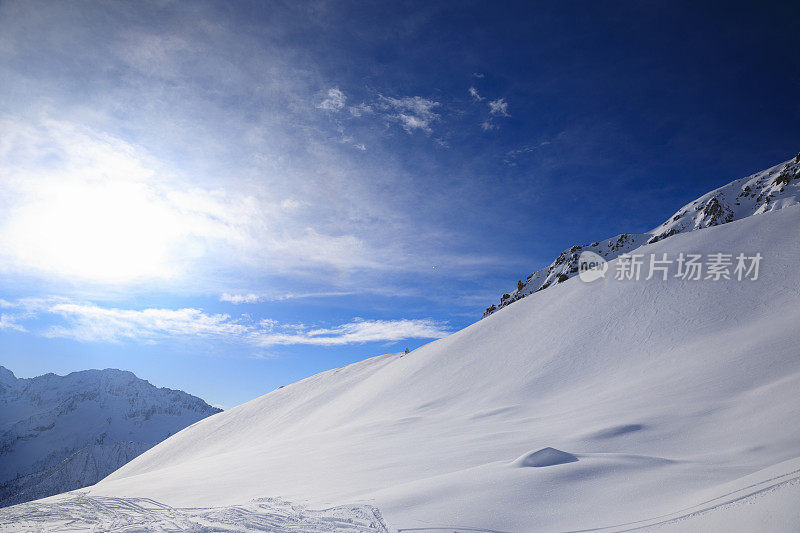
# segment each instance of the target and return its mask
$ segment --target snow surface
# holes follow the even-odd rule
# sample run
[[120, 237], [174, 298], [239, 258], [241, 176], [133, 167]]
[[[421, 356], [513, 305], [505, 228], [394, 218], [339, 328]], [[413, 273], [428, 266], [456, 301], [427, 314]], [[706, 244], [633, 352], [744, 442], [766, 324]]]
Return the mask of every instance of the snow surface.
[[220, 410], [210, 406], [200, 399], [180, 391], [156, 387], [129, 372], [111, 369], [76, 372], [65, 376], [50, 374], [29, 379], [17, 379], [10, 370], [0, 366], [0, 507], [44, 497], [93, 484], [154, 445], [191, 424]]
[[624, 253], [630, 253], [643, 245], [665, 239], [678, 234], [716, 226], [758, 214], [774, 211], [800, 203], [800, 153], [795, 158], [747, 177], [739, 179], [706, 194], [684, 206], [662, 224], [648, 232], [640, 234], [622, 234], [605, 240], [584, 245], [577, 245], [565, 250], [547, 267], [530, 274], [525, 281], [519, 280], [517, 290], [504, 294], [497, 305], [489, 306], [484, 313], [484, 318], [502, 308], [531, 294], [553, 286], [561, 279], [573, 277], [578, 273], [578, 259], [581, 252], [590, 251], [610, 261]]
[[[174, 507], [212, 508], [246, 505], [259, 498], [278, 498], [317, 508], [346, 505], [369, 505], [379, 509], [392, 531], [569, 531], [596, 528], [615, 532], [645, 527], [692, 530], [736, 524], [742, 515], [750, 516], [751, 531], [800, 529], [797, 482], [800, 477], [800, 355], [800, 272], [800, 205], [655, 242], [642, 249], [646, 253], [760, 252], [765, 256], [758, 281], [599, 281], [588, 285], [576, 278], [522, 300], [461, 331], [404, 355], [388, 354], [314, 376], [199, 422], [146, 452], [86, 491], [93, 498], [147, 498]], [[14, 507], [0, 512], [0, 523], [9, 522]], [[562, 451], [578, 460], [563, 461]]]

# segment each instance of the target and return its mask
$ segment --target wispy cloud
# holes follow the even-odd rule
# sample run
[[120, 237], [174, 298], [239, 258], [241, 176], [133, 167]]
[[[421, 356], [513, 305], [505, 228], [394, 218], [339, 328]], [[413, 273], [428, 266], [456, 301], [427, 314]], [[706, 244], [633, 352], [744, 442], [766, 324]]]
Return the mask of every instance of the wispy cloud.
[[[420, 96], [405, 96], [397, 98], [378, 94], [374, 98], [354, 106], [348, 107], [351, 119], [360, 119], [371, 117], [399, 123], [405, 132], [409, 134], [419, 131], [430, 134], [432, 130], [432, 124], [442, 118], [435, 111], [442, 103]], [[337, 88], [328, 90], [327, 97], [316, 108], [336, 112], [340, 111], [345, 108], [346, 97], [342, 91]], [[345, 135], [341, 121], [337, 119], [336, 122], [341, 142], [352, 145], [359, 149], [364, 149], [364, 145]]]
[[231, 303], [236, 305], [241, 304], [248, 304], [257, 303], [265, 300], [266, 298], [260, 295], [253, 293], [241, 294], [237, 294], [223, 293], [220, 297], [220, 301], [225, 302]]
[[[244, 12], [206, 3], [190, 10], [173, 3], [104, 4], [89, 13], [56, 3], [43, 10], [34, 3], [19, 3], [0, 17], [0, 69], [4, 92], [0, 112], [0, 286], [89, 298], [156, 293], [191, 298], [247, 289], [257, 294], [277, 290], [294, 293], [332, 288], [348, 292], [392, 286], [432, 294], [421, 286], [439, 279], [410, 280], [409, 274], [429, 274], [432, 262], [448, 272], [451, 286], [491, 266], [462, 268], [475, 257], [493, 257], [496, 265], [505, 263], [496, 254], [464, 245], [473, 229], [444, 222], [472, 196], [451, 186], [454, 176], [432, 180], [423, 169], [434, 168], [446, 142], [456, 151], [460, 141], [450, 135], [460, 117], [464, 98], [449, 100], [446, 91], [397, 92], [396, 84], [349, 75], [344, 63], [322, 65], [319, 56], [284, 39], [288, 21], [306, 23], [307, 10], [279, 5], [257, 31], [241, 31]], [[428, 135], [430, 147], [408, 152], [409, 144]], [[333, 80], [327, 72], [343, 73]]]
[[276, 295], [258, 294], [250, 292], [248, 293], [224, 293], [220, 296], [219, 300], [223, 302], [232, 303], [233, 305], [258, 303], [266, 301], [281, 301], [297, 299], [320, 298], [325, 298], [351, 295], [357, 293], [350, 291], [325, 291], [323, 292], [284, 293]]
[[369, 342], [393, 342], [406, 339], [431, 338], [442, 338], [450, 333], [443, 323], [427, 319], [377, 320], [368, 320], [357, 318], [351, 322], [331, 328], [310, 329], [293, 333], [267, 332], [258, 332], [253, 335], [253, 339], [256, 344], [263, 347], [277, 345], [291, 345], [298, 344], [330, 346], [334, 345], [357, 344]]
[[468, 92], [471, 97], [472, 97], [473, 101], [478, 102], [482, 101], [486, 98], [481, 97], [477, 89], [473, 86], [469, 88]]
[[[389, 262], [360, 237], [341, 231], [341, 220], [334, 220], [337, 234], [331, 235], [318, 227], [323, 220], [309, 220], [308, 214], [318, 215], [322, 210], [303, 210], [309, 200], [297, 200], [294, 195], [278, 200], [271, 190], [209, 188], [190, 183], [167, 169], [141, 147], [73, 123], [44, 117], [37, 122], [0, 119], [4, 135], [0, 143], [0, 199], [5, 207], [0, 214], [0, 272], [38, 274], [51, 278], [114, 284], [143, 281], [197, 279], [207, 269], [269, 268], [272, 272], [291, 271], [299, 273], [315, 266], [330, 269], [353, 268], [380, 269]], [[358, 151], [367, 147], [349, 139]]]
[[45, 336], [67, 338], [88, 342], [117, 342], [124, 339], [133, 339], [143, 341], [171, 337], [212, 337], [232, 339], [244, 337], [248, 332], [248, 326], [234, 321], [226, 314], [208, 314], [198, 309], [189, 308], [181, 309], [153, 309], [135, 310], [111, 308], [105, 308], [89, 303], [60, 303], [49, 308], [48, 313], [58, 315], [65, 319], [67, 325], [54, 325], [46, 330]]
[[538, 143], [525, 145], [520, 148], [508, 151], [504, 160], [506, 164], [512, 166], [516, 165], [516, 160], [522, 156], [533, 152], [552, 143], [549, 139]]
[[[364, 118], [370, 116], [399, 123], [404, 130], [410, 134], [419, 131], [430, 134], [432, 130], [432, 124], [440, 119], [440, 115], [434, 110], [441, 106], [440, 102], [419, 96], [388, 97], [378, 93], [374, 99], [347, 108], [352, 119]], [[323, 110], [337, 112], [345, 108], [346, 97], [340, 89], [332, 88], [327, 93], [327, 97], [316, 107]], [[340, 138], [345, 144], [352, 144], [358, 148], [363, 145], [346, 136], [341, 122], [337, 120], [336, 123]]]
[[346, 134], [343, 126], [338, 126], [337, 130], [340, 136], [340, 142], [343, 144], [349, 145], [358, 150], [362, 151], [366, 151], [366, 146], [363, 142], [358, 142], [354, 137]]
[[337, 112], [342, 110], [345, 106], [346, 100], [346, 96], [337, 86], [328, 90], [324, 99], [318, 104], [318, 108], [328, 111]]
[[362, 102], [356, 106], [350, 106], [349, 109], [350, 114], [355, 117], [360, 117], [374, 113], [374, 110], [372, 106], [366, 103]]
[[433, 110], [441, 105], [439, 102], [419, 96], [396, 98], [380, 95], [377, 104], [378, 107], [386, 112], [385, 116], [390, 119], [399, 122], [404, 130], [410, 134], [417, 130], [430, 134], [432, 130], [431, 125], [441, 117]]
[[499, 98], [499, 99], [488, 102], [490, 113], [493, 116], [509, 117], [508, 108], [508, 103], [503, 98]]
[[0, 330], [11, 330], [16, 331], [23, 332], [27, 331], [23, 326], [18, 323], [19, 317], [9, 314], [4, 313], [0, 315]]
[[517, 157], [524, 154], [532, 152], [541, 147], [551, 144], [551, 141], [546, 141], [539, 142], [538, 144], [526, 145], [518, 149], [511, 150], [507, 152], [507, 157]]
[[306, 205], [305, 202], [292, 198], [286, 198], [281, 201], [280, 206], [282, 210], [289, 212], [294, 211]]
[[[502, 97], [486, 102], [488, 109], [488, 115], [483, 115], [486, 117], [480, 124], [482, 130], [489, 131], [500, 129], [496, 119], [510, 117], [508, 110], [508, 102]], [[488, 99], [482, 95], [474, 85], [469, 87], [468, 93], [474, 103], [484, 102]], [[476, 77], [482, 78], [484, 76], [475, 74]]]
[[[427, 319], [370, 320], [357, 317], [350, 322], [330, 327], [316, 327], [303, 324], [284, 324], [268, 318], [255, 319], [246, 314], [236, 317], [220, 313], [209, 313], [197, 308], [171, 309], [167, 308], [127, 309], [101, 306], [91, 302], [74, 301], [64, 298], [31, 298], [8, 303], [7, 307], [18, 309], [27, 320], [50, 316], [61, 320], [39, 332], [42, 336], [73, 339], [82, 342], [96, 342], [117, 343], [125, 341], [154, 342], [169, 339], [207, 338], [262, 347], [277, 345], [341, 345], [371, 342], [393, 342], [405, 339], [419, 339], [440, 338], [450, 334], [446, 323]], [[11, 315], [3, 314], [0, 318], [0, 327], [26, 331]]]
[[508, 103], [502, 98], [490, 101], [487, 103], [489, 110], [489, 116], [481, 124], [481, 128], [485, 131], [490, 131], [499, 129], [499, 125], [496, 120], [499, 118], [511, 117], [508, 111]]
[[[355, 140], [352, 136], [345, 133], [345, 121], [338, 112], [347, 107], [351, 120], [369, 118], [398, 123], [404, 131], [409, 134], [420, 132], [431, 134], [435, 123], [443, 120], [439, 110], [443, 107], [441, 102], [420, 96], [389, 97], [379, 93], [374, 97], [353, 106], [346, 107], [346, 95], [336, 86], [328, 91], [325, 98], [316, 107], [322, 110], [332, 112], [329, 117], [335, 122], [340, 142], [364, 151], [365, 145]], [[482, 123], [483, 130], [491, 130], [499, 127], [495, 121], [496, 118], [509, 117], [508, 104], [505, 99], [501, 98], [486, 102], [489, 110], [488, 118]], [[470, 86], [467, 91], [473, 102], [477, 103], [486, 101], [475, 86]], [[437, 143], [442, 144], [441, 139], [436, 138]]]

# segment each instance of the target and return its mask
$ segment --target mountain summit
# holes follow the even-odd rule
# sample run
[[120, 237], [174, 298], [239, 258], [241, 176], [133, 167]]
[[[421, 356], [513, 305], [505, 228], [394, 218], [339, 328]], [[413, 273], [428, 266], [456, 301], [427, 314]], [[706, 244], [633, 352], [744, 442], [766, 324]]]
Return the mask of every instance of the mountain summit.
[[222, 410], [210, 406], [201, 399], [181, 391], [156, 387], [129, 372], [114, 369], [81, 371], [62, 376], [50, 374], [28, 379], [17, 378], [10, 370], [0, 366], [0, 507], [44, 497], [93, 484], [154, 445], [193, 423]]
[[516, 301], [574, 276], [578, 273], [578, 258], [583, 251], [594, 252], [609, 261], [646, 244], [651, 244], [678, 234], [719, 225], [751, 216], [781, 209], [800, 202], [800, 153], [795, 158], [768, 169], [737, 180], [710, 192], [687, 204], [659, 226], [643, 234], [621, 234], [605, 240], [583, 245], [577, 245], [565, 250], [547, 267], [530, 274], [525, 281], [519, 281], [516, 290], [502, 295], [499, 303], [486, 308], [483, 318]]

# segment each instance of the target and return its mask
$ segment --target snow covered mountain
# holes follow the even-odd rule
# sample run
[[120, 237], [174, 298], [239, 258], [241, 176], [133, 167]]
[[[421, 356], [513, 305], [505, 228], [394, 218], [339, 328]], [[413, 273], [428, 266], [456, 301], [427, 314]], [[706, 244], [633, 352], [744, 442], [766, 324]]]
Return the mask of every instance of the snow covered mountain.
[[197, 421], [221, 410], [208, 405], [200, 399], [180, 391], [156, 387], [128, 372], [113, 369], [76, 372], [63, 376], [49, 374], [29, 379], [16, 378], [12, 372], [0, 365], [0, 507], [44, 497], [93, 484], [157, 443]]
[[502, 295], [499, 304], [489, 306], [483, 314], [484, 318], [504, 307], [529, 295], [575, 276], [578, 272], [578, 259], [582, 251], [591, 251], [609, 260], [634, 250], [645, 244], [653, 243], [678, 234], [715, 226], [754, 215], [777, 210], [800, 202], [800, 153], [795, 158], [758, 173], [739, 179], [708, 193], [684, 206], [659, 226], [643, 234], [621, 234], [605, 240], [583, 245], [577, 245], [565, 250], [547, 267], [530, 274], [525, 281], [519, 280], [516, 290]]
[[[640, 245], [646, 260], [688, 254], [760, 254], [763, 258], [757, 277], [686, 278], [671, 269], [665, 277], [618, 279], [612, 275], [590, 283], [575, 278], [529, 296], [456, 333], [405, 354], [387, 354], [313, 376], [196, 423], [155, 446], [90, 488], [0, 510], [0, 531], [56, 531], [65, 526], [102, 530], [175, 529], [292, 532], [440, 531], [475, 532], [626, 531], [646, 529], [673, 531], [800, 531], [800, 395], [800, 238], [800, 205], [786, 205], [759, 216], [736, 218], [707, 205], [764, 204], [765, 197], [738, 196], [747, 183], [736, 183], [702, 200]], [[773, 175], [761, 173], [762, 183], [782, 176], [780, 166]], [[670, 238], [652, 239], [673, 228], [681, 229]], [[796, 187], [795, 176], [783, 188]]]

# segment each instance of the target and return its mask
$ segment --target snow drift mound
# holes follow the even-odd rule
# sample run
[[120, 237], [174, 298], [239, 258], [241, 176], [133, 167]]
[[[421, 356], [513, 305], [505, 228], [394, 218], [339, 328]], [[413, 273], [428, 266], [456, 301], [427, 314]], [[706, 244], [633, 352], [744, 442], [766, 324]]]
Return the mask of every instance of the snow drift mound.
[[519, 467], [546, 467], [578, 461], [578, 457], [570, 453], [555, 449], [551, 447], [547, 447], [534, 452], [528, 453], [523, 455], [514, 461], [513, 465]]
[[[800, 344], [800, 206], [660, 240], [641, 249], [643, 253], [675, 257], [682, 253], [760, 253], [763, 257], [758, 280], [686, 280], [674, 277], [622, 282], [611, 277], [588, 284], [575, 278], [518, 302], [446, 338], [428, 344], [403, 357], [389, 354], [319, 374], [200, 422], [156, 446], [90, 489], [92, 496], [147, 497], [175, 506], [213, 506], [241, 504], [255, 498], [278, 497], [319, 507], [353, 503], [375, 505], [393, 528], [454, 528], [530, 532], [646, 524], [702, 509], [703, 502], [727, 503], [726, 494], [748, 497], [755, 488], [798, 478], [800, 449], [800, 358], [797, 351]], [[510, 461], [544, 445], [568, 451], [580, 460], [538, 468], [509, 468]], [[785, 503], [786, 497], [763, 500]]]

